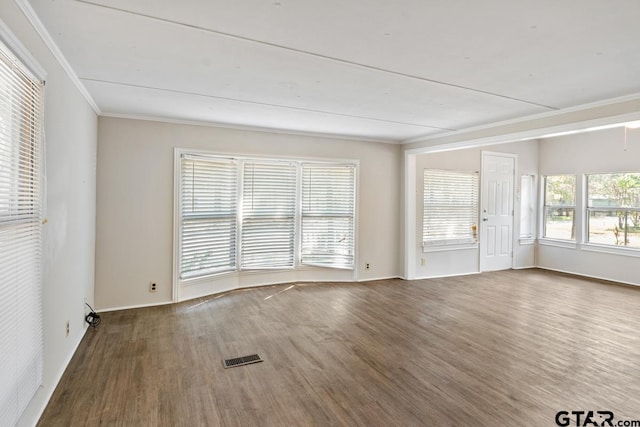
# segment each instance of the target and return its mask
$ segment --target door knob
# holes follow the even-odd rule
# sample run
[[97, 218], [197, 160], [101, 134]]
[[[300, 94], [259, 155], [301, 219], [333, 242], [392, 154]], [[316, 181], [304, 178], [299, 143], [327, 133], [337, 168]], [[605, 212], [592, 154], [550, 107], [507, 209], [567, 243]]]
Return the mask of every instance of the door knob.
[[487, 222], [485, 221], [488, 221], [488, 219], [489, 218], [485, 217], [484, 216], [483, 221]]

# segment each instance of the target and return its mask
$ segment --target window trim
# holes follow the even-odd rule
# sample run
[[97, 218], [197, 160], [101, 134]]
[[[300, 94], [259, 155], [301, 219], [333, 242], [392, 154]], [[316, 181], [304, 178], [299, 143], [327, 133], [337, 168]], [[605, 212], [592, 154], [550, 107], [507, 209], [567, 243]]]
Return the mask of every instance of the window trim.
[[[330, 267], [305, 264], [300, 264], [301, 230], [300, 220], [296, 220], [295, 254], [295, 263], [293, 268], [260, 269], [241, 270], [238, 263], [236, 269], [187, 278], [180, 278], [180, 186], [181, 156], [185, 154], [241, 160], [293, 162], [300, 164], [304, 163], [335, 164], [353, 164], [355, 173], [354, 198], [354, 243], [353, 247], [354, 263], [352, 268], [329, 268], [333, 270], [351, 271], [355, 281], [359, 273], [358, 251], [359, 241], [360, 160], [347, 158], [311, 157], [258, 155], [243, 153], [229, 153], [200, 149], [195, 149], [180, 147], [174, 147], [173, 182], [173, 263], [173, 275], [172, 298], [173, 302], [180, 302], [180, 288], [184, 286], [196, 286], [227, 278], [284, 273], [298, 271], [311, 271]], [[296, 217], [300, 216], [300, 197], [301, 185], [297, 186]], [[238, 179], [238, 200], [240, 200], [242, 180]], [[239, 238], [235, 244], [240, 245]]]
[[620, 246], [586, 242], [581, 245], [581, 249], [585, 251], [618, 255], [633, 257], [640, 257], [640, 248]]

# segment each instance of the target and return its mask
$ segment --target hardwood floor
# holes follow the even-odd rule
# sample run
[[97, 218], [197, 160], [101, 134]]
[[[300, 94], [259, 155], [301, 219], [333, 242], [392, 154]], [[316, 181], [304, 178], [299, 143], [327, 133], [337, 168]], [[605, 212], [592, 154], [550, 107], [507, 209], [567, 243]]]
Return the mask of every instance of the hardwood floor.
[[[557, 411], [610, 410], [617, 419], [640, 420], [640, 288], [600, 282], [535, 269], [416, 281], [387, 280], [364, 283], [328, 283], [281, 285], [243, 290], [167, 306], [103, 313], [100, 328], [88, 331], [41, 419], [40, 426], [240, 426], [355, 425], [378, 426], [412, 425], [465, 426], [554, 426]], [[258, 353], [265, 362], [224, 370], [222, 359]]]

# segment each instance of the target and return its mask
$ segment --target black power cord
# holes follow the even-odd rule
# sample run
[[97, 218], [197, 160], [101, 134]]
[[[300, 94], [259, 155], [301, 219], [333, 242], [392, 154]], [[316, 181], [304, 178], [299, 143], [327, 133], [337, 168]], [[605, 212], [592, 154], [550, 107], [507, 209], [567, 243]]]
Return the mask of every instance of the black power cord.
[[95, 329], [100, 324], [101, 320], [100, 315], [96, 313], [94, 309], [87, 303], [85, 301], [85, 304], [89, 307], [91, 311], [90, 313], [86, 315], [85, 320], [87, 323]]

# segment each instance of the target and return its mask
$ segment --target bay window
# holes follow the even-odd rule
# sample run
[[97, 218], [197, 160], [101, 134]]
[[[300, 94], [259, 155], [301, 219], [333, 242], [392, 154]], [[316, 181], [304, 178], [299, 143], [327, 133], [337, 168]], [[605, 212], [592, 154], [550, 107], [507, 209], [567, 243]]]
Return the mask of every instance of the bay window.
[[355, 165], [350, 163], [304, 162], [275, 159], [258, 159], [179, 152], [179, 166], [177, 208], [178, 216], [178, 259], [179, 277], [184, 280], [223, 272], [265, 269], [289, 269], [304, 265], [352, 269], [354, 265], [355, 241]]

